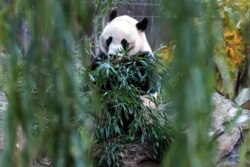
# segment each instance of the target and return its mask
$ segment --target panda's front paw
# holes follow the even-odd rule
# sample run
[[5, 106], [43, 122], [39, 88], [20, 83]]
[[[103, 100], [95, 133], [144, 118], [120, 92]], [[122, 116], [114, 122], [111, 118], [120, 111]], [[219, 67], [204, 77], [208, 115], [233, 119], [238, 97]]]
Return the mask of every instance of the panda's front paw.
[[153, 94], [155, 95], [152, 95], [148, 96], [150, 95], [145, 95], [141, 96], [141, 98], [143, 102], [144, 106], [145, 106], [151, 109], [156, 109], [155, 97], [156, 98], [157, 97], [157, 93]]

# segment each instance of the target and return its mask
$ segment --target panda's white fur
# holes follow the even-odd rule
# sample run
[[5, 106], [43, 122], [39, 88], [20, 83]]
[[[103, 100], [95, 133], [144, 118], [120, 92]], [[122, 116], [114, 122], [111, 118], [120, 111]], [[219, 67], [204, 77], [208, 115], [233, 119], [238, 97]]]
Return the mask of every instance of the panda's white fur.
[[[126, 15], [122, 16], [120, 16], [116, 17], [107, 24], [104, 29], [100, 37], [100, 43], [101, 49], [105, 54], [109, 55], [116, 54], [124, 49], [121, 44], [121, 40], [123, 39], [127, 40], [128, 44], [131, 49], [128, 54], [129, 56], [134, 55], [139, 52], [145, 52], [143, 51], [152, 52], [151, 48], [148, 43], [144, 30], [139, 30], [136, 25], [137, 23], [138, 25], [138, 21], [131, 17]], [[112, 37], [112, 41], [108, 47], [106, 45], [106, 40], [110, 37]]]
[[[100, 37], [100, 46], [101, 50], [107, 58], [110, 56], [114, 55], [118, 55], [120, 51], [123, 51], [124, 49], [121, 43], [122, 40], [124, 39], [128, 42], [130, 51], [129, 49], [128, 55], [131, 56], [135, 55], [140, 52], [147, 52], [152, 53], [152, 51], [145, 34], [145, 30], [147, 27], [148, 21], [145, 17], [142, 21], [139, 22], [135, 19], [131, 17], [126, 15], [116, 17], [117, 13], [114, 10], [110, 15], [110, 20], [105, 27]], [[151, 108], [155, 108], [155, 103], [147, 96], [149, 95], [144, 95], [140, 97], [143, 101], [144, 105], [149, 107]], [[108, 46], [107, 45], [107, 40], [111, 37], [112, 37], [112, 41], [110, 42]], [[154, 97], [158, 96], [157, 95], [157, 92], [155, 92], [150, 95]]]

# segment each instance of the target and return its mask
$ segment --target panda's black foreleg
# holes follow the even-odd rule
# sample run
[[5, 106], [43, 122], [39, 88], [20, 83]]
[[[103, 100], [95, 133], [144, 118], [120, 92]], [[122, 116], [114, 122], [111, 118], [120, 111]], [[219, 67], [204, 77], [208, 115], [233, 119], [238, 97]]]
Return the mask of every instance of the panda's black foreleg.
[[98, 55], [94, 57], [91, 58], [91, 61], [90, 68], [92, 71], [96, 69], [99, 65], [101, 61], [106, 60], [108, 59], [108, 55], [101, 51], [100, 51]]
[[118, 125], [120, 128], [121, 129], [122, 129], [125, 134], [127, 134], [129, 130], [130, 125], [135, 118], [134, 114], [129, 114], [128, 112], [127, 116], [128, 114], [128, 118], [126, 117], [124, 112], [125, 112], [127, 111], [123, 111], [121, 115], [121, 118], [123, 123], [122, 125], [119, 121]]
[[[114, 107], [115, 105], [116, 104], [108, 103], [110, 104], [106, 104], [106, 110], [107, 108], [106, 112], [107, 110], [111, 116], [116, 118], [117, 122], [116, 123], [120, 129], [122, 134], [127, 134], [129, 132], [129, 128], [132, 122], [135, 118], [135, 113], [130, 113], [126, 110], [120, 108], [118, 109]], [[117, 113], [121, 113], [120, 114], [118, 117]], [[114, 135], [115, 134], [117, 133], [113, 131]]]

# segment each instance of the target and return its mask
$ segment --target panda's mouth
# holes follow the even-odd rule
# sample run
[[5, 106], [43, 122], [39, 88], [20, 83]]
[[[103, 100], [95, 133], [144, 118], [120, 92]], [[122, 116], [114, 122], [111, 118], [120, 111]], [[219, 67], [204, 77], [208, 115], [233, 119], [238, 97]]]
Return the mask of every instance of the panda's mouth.
[[126, 55], [124, 51], [123, 52], [119, 52], [115, 54], [110, 54], [109, 57], [111, 62], [115, 64], [117, 64], [121, 61], [122, 61], [123, 58], [127, 56]]
[[133, 48], [131, 47], [129, 48], [124, 49], [120, 49], [114, 54], [109, 54], [109, 58], [112, 63], [117, 64], [125, 59], [127, 60], [129, 58], [133, 56], [129, 54], [131, 53], [130, 52]]

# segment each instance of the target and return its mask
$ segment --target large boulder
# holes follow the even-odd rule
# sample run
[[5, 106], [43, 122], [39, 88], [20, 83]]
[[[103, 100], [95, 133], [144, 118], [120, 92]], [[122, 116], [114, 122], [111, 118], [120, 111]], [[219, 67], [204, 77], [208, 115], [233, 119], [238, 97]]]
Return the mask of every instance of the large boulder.
[[217, 140], [218, 144], [217, 149], [217, 153], [215, 159], [216, 165], [217, 167], [228, 166], [233, 167], [238, 165], [239, 159], [239, 147], [243, 140], [245, 134], [249, 128], [250, 110], [243, 109], [235, 103], [221, 95], [215, 92], [212, 97], [212, 101], [214, 106], [212, 128], [210, 134]]

